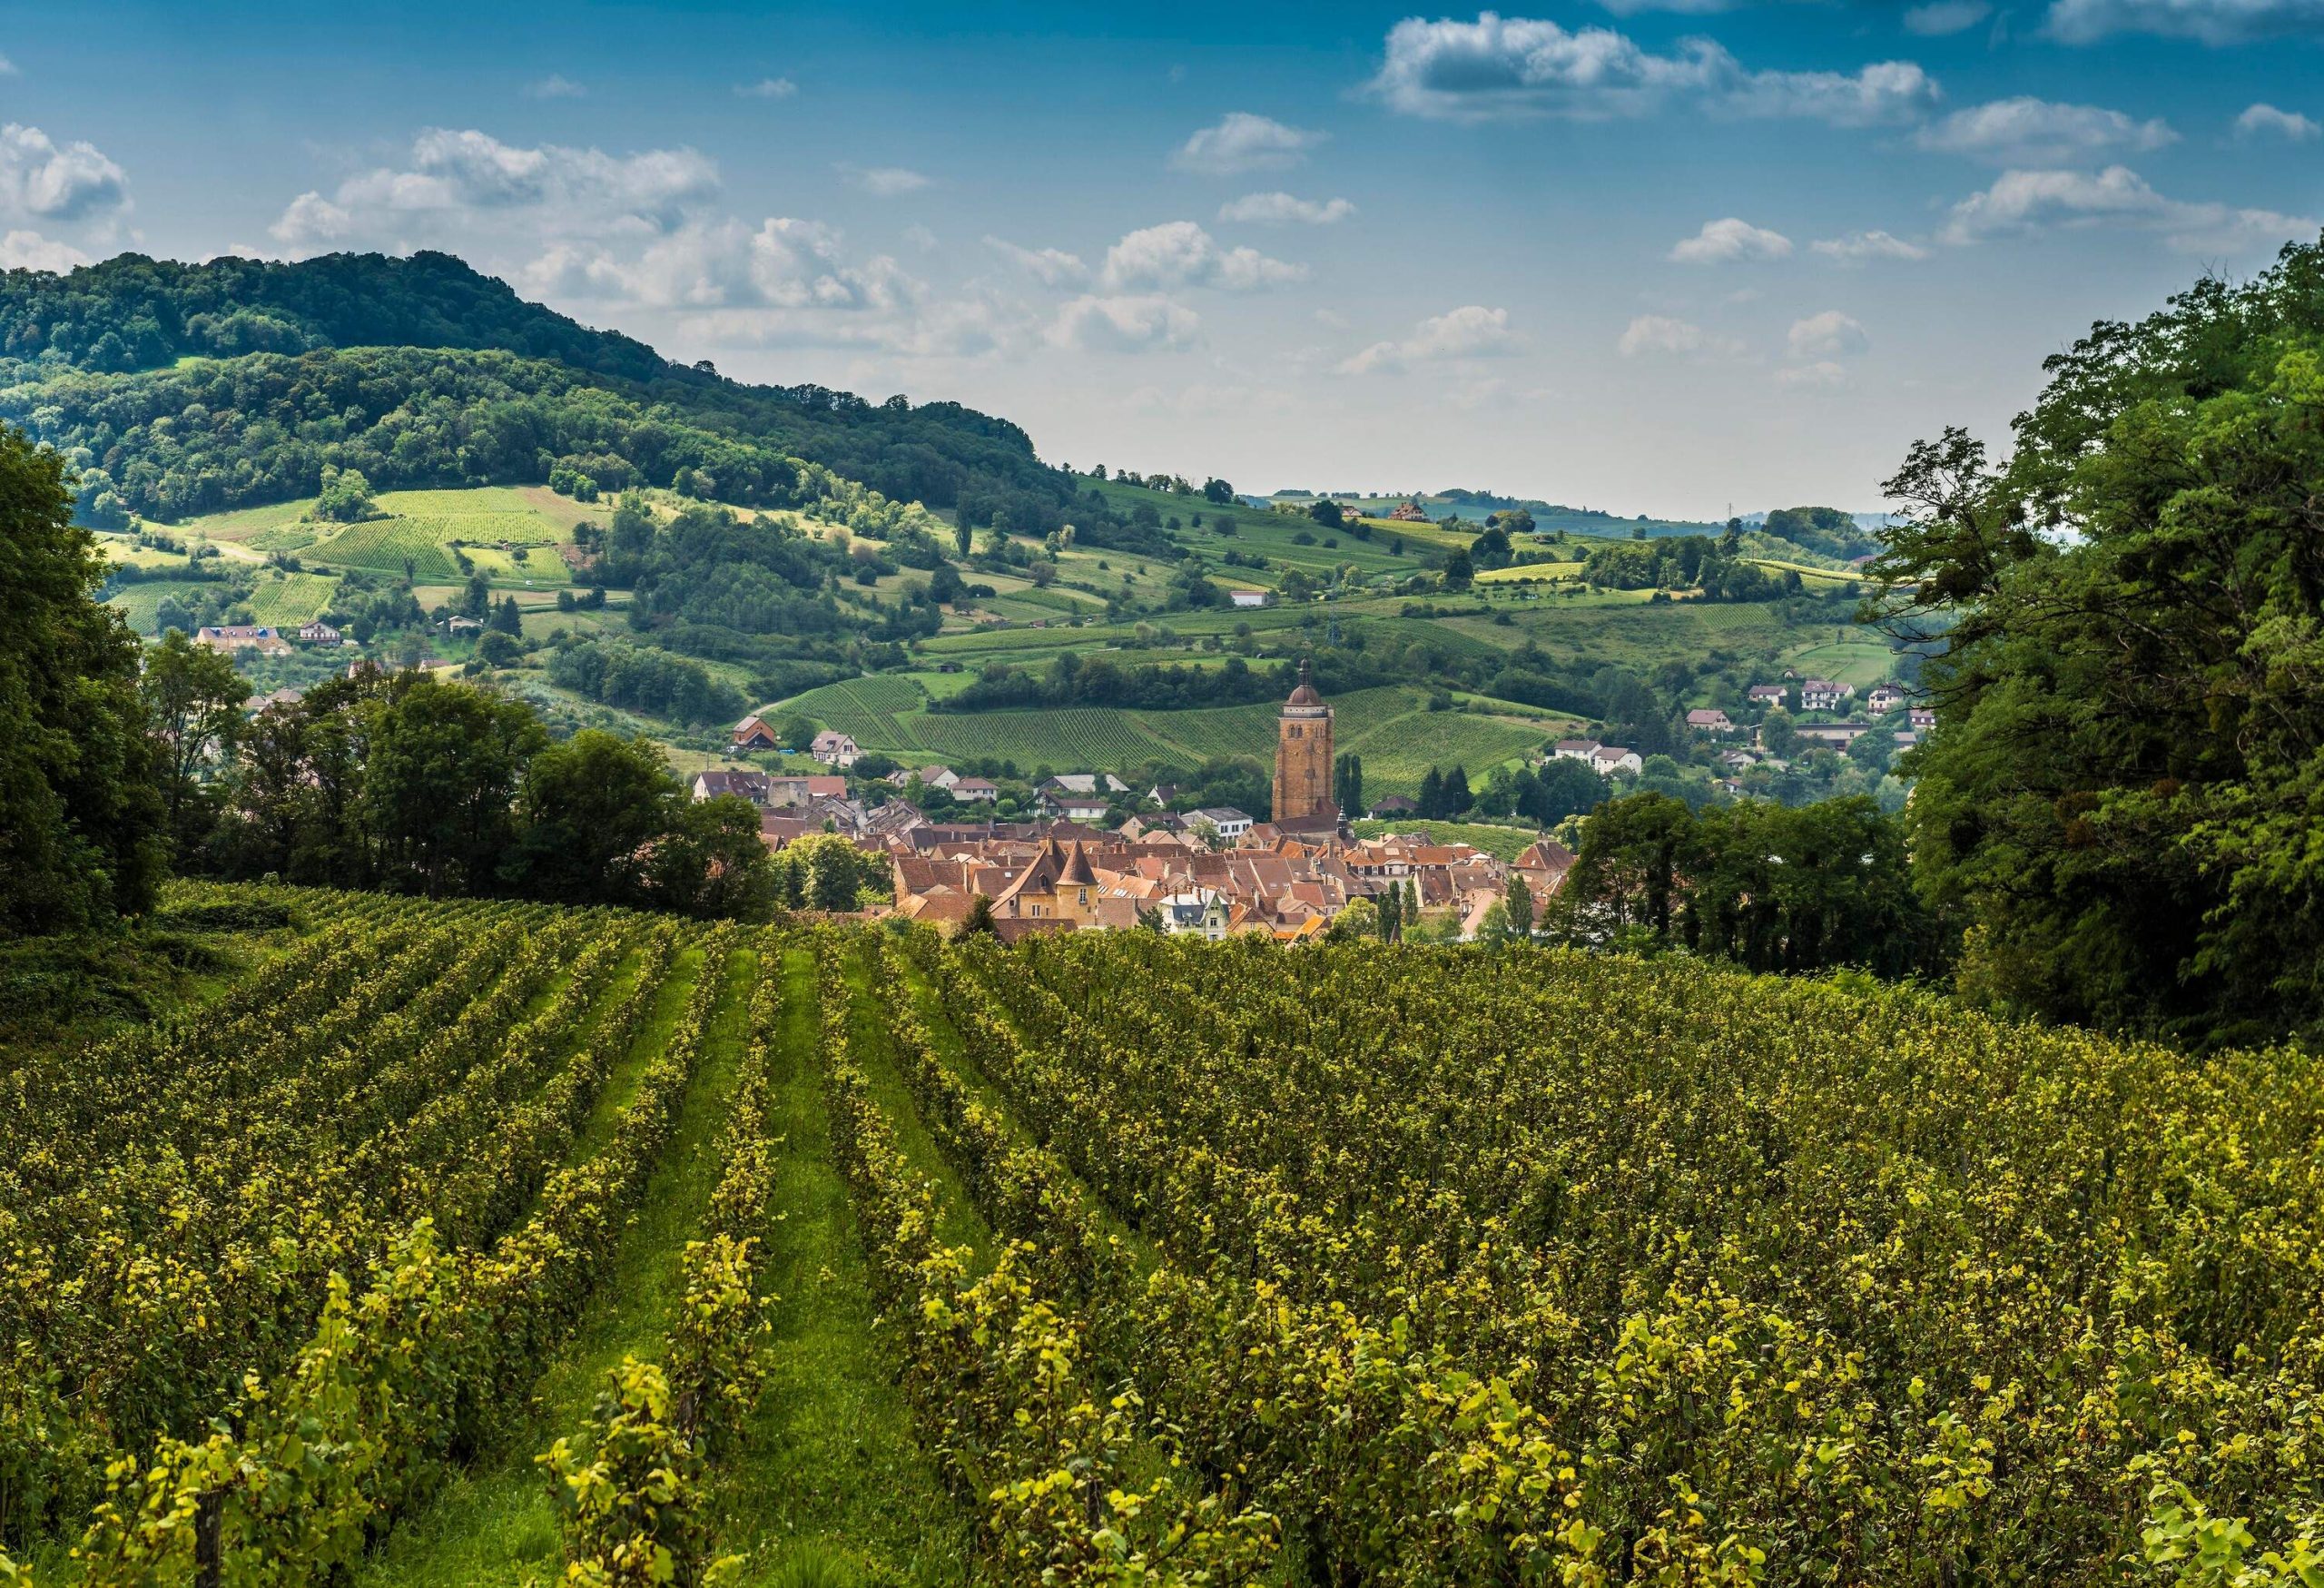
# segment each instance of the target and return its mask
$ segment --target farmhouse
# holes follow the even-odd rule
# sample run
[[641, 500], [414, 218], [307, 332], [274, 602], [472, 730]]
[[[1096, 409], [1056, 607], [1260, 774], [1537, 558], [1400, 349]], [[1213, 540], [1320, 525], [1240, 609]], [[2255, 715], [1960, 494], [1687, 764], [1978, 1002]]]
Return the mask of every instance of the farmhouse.
[[1429, 522], [1426, 511], [1415, 500], [1407, 500], [1400, 503], [1390, 510], [1388, 517], [1391, 520], [1401, 522]]
[[741, 797], [762, 808], [771, 802], [771, 780], [765, 773], [744, 769], [704, 770], [696, 774], [691, 783], [692, 796], [697, 803], [726, 795]]
[[1908, 715], [1909, 725], [1915, 730], [1926, 730], [1935, 725], [1935, 711], [1931, 707], [1912, 707]]
[[1785, 704], [1787, 694], [1786, 686], [1778, 684], [1763, 684], [1750, 686], [1747, 692], [1748, 700], [1755, 705], [1770, 706], [1780, 706]]
[[301, 642], [327, 646], [336, 646], [343, 643], [342, 632], [336, 627], [319, 618], [301, 625], [296, 631], [296, 637]]
[[253, 650], [269, 655], [288, 653], [291, 648], [275, 627], [262, 626], [207, 626], [199, 627], [194, 636], [195, 643], [227, 653]]
[[1709, 733], [1725, 733], [1732, 731], [1734, 725], [1722, 709], [1690, 709], [1687, 714], [1687, 725], [1690, 729]]
[[1622, 773], [1637, 774], [1642, 770], [1643, 760], [1635, 750], [1615, 745], [1600, 744], [1593, 749], [1588, 758], [1589, 764], [1602, 775]]
[[1876, 715], [1885, 715], [1903, 705], [1906, 699], [1904, 691], [1893, 685], [1884, 684], [1872, 690], [1867, 697], [1868, 709]]
[[825, 729], [816, 735], [811, 744], [809, 753], [812, 758], [821, 764], [844, 769], [852, 765], [862, 754], [857, 743], [850, 736], [836, 730]]
[[780, 748], [779, 736], [772, 726], [755, 714], [743, 717], [734, 727], [731, 735], [730, 752], [736, 753], [755, 750], [775, 750]]
[[956, 801], [970, 803], [992, 803], [998, 800], [1000, 791], [997, 785], [989, 780], [974, 776], [957, 779], [950, 787], [949, 791]]
[[1557, 758], [1573, 759], [1590, 763], [1600, 746], [1600, 742], [1593, 739], [1561, 739], [1552, 745], [1552, 757]]
[[1813, 711], [1828, 711], [1839, 709], [1843, 702], [1852, 697], [1855, 693], [1853, 686], [1844, 683], [1817, 678], [1807, 678], [1800, 681], [1799, 689], [1803, 709]]

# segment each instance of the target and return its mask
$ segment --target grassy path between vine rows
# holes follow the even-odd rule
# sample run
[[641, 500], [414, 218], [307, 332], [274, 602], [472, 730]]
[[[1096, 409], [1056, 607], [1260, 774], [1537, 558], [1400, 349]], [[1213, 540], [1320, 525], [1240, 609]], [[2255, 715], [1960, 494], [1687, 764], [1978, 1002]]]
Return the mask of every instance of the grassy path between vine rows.
[[768, 1235], [767, 1273], [778, 1303], [769, 1358], [773, 1372], [759, 1410], [724, 1470], [718, 1518], [722, 1548], [748, 1552], [742, 1581], [802, 1588], [858, 1583], [957, 1584], [966, 1579], [967, 1519], [947, 1493], [935, 1465], [912, 1438], [911, 1414], [873, 1322], [869, 1270], [845, 1185], [832, 1160], [816, 1044], [819, 1036], [813, 955], [795, 947], [783, 953], [781, 1024], [772, 1054], [773, 1129], [785, 1139], [773, 1204], [783, 1215]]
[[652, 1058], [661, 1051], [698, 977], [715, 974], [724, 980], [669, 1149], [649, 1178], [638, 1211], [566, 1348], [546, 1366], [528, 1406], [476, 1467], [453, 1476], [425, 1511], [394, 1532], [363, 1574], [373, 1583], [430, 1588], [547, 1581], [558, 1575], [559, 1529], [551, 1490], [533, 1459], [560, 1435], [579, 1429], [611, 1369], [627, 1354], [658, 1357], [675, 1291], [678, 1256], [698, 1228], [718, 1174], [714, 1148], [738, 1072], [756, 955], [740, 952], [712, 966], [697, 948], [682, 957], [665, 983], [649, 1022], [623, 1070], [606, 1089], [572, 1156], [576, 1161], [601, 1149]]

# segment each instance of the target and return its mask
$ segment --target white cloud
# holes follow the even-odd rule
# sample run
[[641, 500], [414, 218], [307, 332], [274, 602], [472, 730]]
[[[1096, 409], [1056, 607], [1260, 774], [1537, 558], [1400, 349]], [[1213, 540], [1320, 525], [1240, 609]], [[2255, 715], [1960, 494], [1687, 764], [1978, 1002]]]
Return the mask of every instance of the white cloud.
[[293, 248], [358, 238], [396, 247], [424, 241], [465, 242], [479, 221], [496, 215], [552, 235], [634, 234], [671, 229], [719, 189], [715, 163], [690, 149], [651, 150], [626, 157], [552, 144], [528, 148], [507, 144], [482, 132], [428, 129], [415, 139], [409, 166], [378, 168], [349, 179], [328, 199], [313, 192], [295, 199], [270, 231], [278, 241]]
[[1625, 358], [1646, 356], [1735, 356], [1745, 350], [1739, 342], [1684, 321], [1662, 315], [1649, 315], [1633, 318], [1617, 342], [1618, 351]]
[[1703, 38], [1680, 39], [1669, 55], [1651, 53], [1618, 31], [1594, 25], [1569, 31], [1553, 22], [1483, 13], [1473, 22], [1405, 18], [1388, 33], [1383, 64], [1367, 87], [1399, 113], [1470, 122], [1547, 116], [1590, 120], [1648, 113], [1673, 98], [1693, 98], [1733, 114], [1815, 118], [1842, 126], [1907, 120], [1935, 102], [1939, 90], [1917, 65], [1905, 62], [1877, 63], [1856, 72], [1748, 72], [1719, 44]]
[[1193, 311], [1158, 295], [1106, 296], [1083, 295], [1066, 304], [1048, 330], [1048, 340], [1054, 346], [1087, 351], [1134, 352], [1180, 349], [1193, 344], [1199, 333], [1199, 320]]
[[1942, 96], [1937, 84], [1915, 63], [1893, 61], [1867, 64], [1854, 74], [1826, 72], [1761, 72], [1751, 74], [1728, 92], [1721, 103], [1735, 114], [1819, 120], [1839, 127], [1865, 127], [1909, 122], [1926, 113]]
[[1788, 257], [1794, 250], [1790, 240], [1777, 232], [1751, 225], [1738, 218], [1729, 217], [1707, 222], [1695, 236], [1682, 240], [1671, 248], [1669, 257], [1673, 262], [1711, 264], [1750, 261], [1770, 261]]
[[1839, 238], [1813, 241], [1812, 251], [1842, 265], [1859, 265], [1876, 260], [1918, 261], [1930, 257], [1930, 249], [1896, 237], [1883, 230], [1854, 232]]
[[60, 273], [94, 262], [91, 256], [65, 242], [52, 240], [26, 230], [11, 230], [0, 236], [0, 269], [42, 271]]
[[986, 235], [983, 242], [1046, 285], [1053, 287], [1086, 280], [1089, 271], [1086, 264], [1078, 255], [1054, 248], [1029, 250], [993, 235]]
[[2296, 234], [2317, 231], [2317, 222], [2269, 211], [2168, 199], [2130, 169], [2117, 164], [2096, 173], [2059, 170], [2014, 170], [2005, 172], [1988, 188], [1955, 204], [1941, 238], [1950, 244], [1970, 244], [1995, 235], [2020, 234], [2060, 227], [2120, 226], [2158, 232], [2172, 248], [2190, 252], [2230, 252], [2286, 241]]
[[19, 69], [10, 58], [5, 55], [0, 55], [0, 77], [13, 77], [20, 74]]
[[587, 91], [583, 84], [557, 74], [553, 74], [547, 77], [527, 84], [524, 92], [527, 97], [543, 100], [586, 97]]
[[1787, 344], [1790, 355], [1797, 359], [1826, 359], [1863, 352], [1869, 342], [1862, 324], [1842, 311], [1831, 310], [1795, 321], [1787, 330]]
[[0, 214], [33, 217], [52, 221], [74, 221], [126, 208], [128, 202], [126, 177], [121, 167], [84, 140], [59, 145], [38, 128], [11, 123], [0, 126]]
[[1945, 36], [1965, 31], [1983, 21], [1993, 13], [1988, 0], [1931, 0], [1931, 3], [1909, 8], [1903, 15], [1903, 24], [1907, 32], [1925, 37]]
[[1513, 354], [1521, 349], [1521, 340], [1511, 330], [1507, 309], [1467, 304], [1419, 321], [1412, 335], [1401, 340], [1374, 342], [1337, 366], [1342, 373], [1361, 374], [1400, 370], [1414, 363]]
[[1217, 216], [1222, 222], [1334, 224], [1354, 214], [1356, 207], [1347, 199], [1336, 197], [1324, 201], [1306, 200], [1281, 192], [1250, 193], [1224, 204]]
[[2116, 34], [2133, 33], [2192, 39], [2217, 46], [2275, 35], [2324, 33], [2324, 0], [2052, 0], [2043, 29], [2051, 37], [2068, 44], [2088, 44]]
[[736, 84], [734, 91], [736, 96], [769, 100], [783, 100], [794, 96], [798, 91], [796, 83], [787, 77], [763, 77], [752, 83]]
[[2266, 103], [2255, 103], [2240, 113], [2235, 121], [2234, 131], [2239, 137], [2248, 138], [2264, 135], [2280, 136], [2290, 142], [2312, 141], [2324, 133], [2324, 127], [2305, 114], [2284, 111]]
[[1784, 368], [1775, 371], [1773, 378], [1777, 385], [1788, 388], [1837, 388], [1846, 384], [1846, 372], [1843, 365], [1829, 360], [1822, 360], [1812, 363]]
[[915, 223], [905, 227], [901, 234], [905, 241], [922, 252], [932, 252], [939, 246], [939, 241], [935, 233], [923, 224]]
[[1916, 132], [1915, 142], [1924, 150], [1959, 154], [2004, 165], [2068, 165], [2115, 153], [2152, 151], [2178, 142], [2178, 134], [2162, 120], [2136, 121], [2121, 112], [2095, 106], [2055, 103], [2021, 95], [1965, 108]]
[[893, 166], [865, 168], [842, 162], [834, 169], [852, 185], [877, 197], [894, 197], [922, 190], [931, 185], [931, 179], [913, 170]]
[[527, 287], [544, 296], [660, 309], [758, 309], [893, 311], [918, 301], [925, 291], [885, 254], [852, 262], [843, 253], [840, 232], [824, 222], [792, 218], [769, 218], [754, 228], [736, 221], [691, 222], [653, 240], [633, 254], [617, 254], [592, 241], [554, 245], [525, 271]]
[[1305, 161], [1307, 152], [1324, 139], [1324, 133], [1293, 127], [1252, 113], [1237, 112], [1227, 113], [1217, 124], [1196, 131], [1175, 154], [1172, 163], [1180, 169], [1203, 174], [1227, 175], [1260, 170], [1287, 168]]
[[1246, 246], [1223, 250], [1198, 223], [1180, 220], [1131, 232], [1108, 250], [1101, 278], [1108, 291], [1170, 290], [1189, 286], [1207, 286], [1243, 291], [1286, 284], [1305, 279], [1307, 268], [1271, 258]]

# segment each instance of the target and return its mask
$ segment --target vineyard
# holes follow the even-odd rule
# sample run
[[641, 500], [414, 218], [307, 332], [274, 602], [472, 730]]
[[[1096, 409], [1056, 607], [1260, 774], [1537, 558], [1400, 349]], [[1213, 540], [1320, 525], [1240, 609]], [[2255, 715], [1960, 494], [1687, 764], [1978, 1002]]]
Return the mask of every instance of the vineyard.
[[[1173, 710], [1137, 710], [1096, 706], [950, 715], [929, 713], [921, 688], [904, 676], [873, 676], [819, 687], [782, 704], [777, 712], [797, 711], [853, 736], [865, 750], [914, 757], [1011, 760], [1023, 770], [1125, 769], [1156, 762], [1191, 770], [1208, 759], [1273, 755], [1278, 707], [1273, 704]], [[1407, 686], [1354, 690], [1334, 700], [1336, 748], [1363, 756], [1368, 783], [1381, 794], [1413, 792], [1430, 767], [1464, 764], [1480, 784], [1487, 768], [1540, 748], [1549, 729], [1514, 718], [1428, 710], [1425, 693]]]
[[2282, 1052], [2211, 1059], [1985, 1021], [1926, 997], [1541, 951], [1189, 944], [1141, 933], [960, 943], [886, 929], [706, 927], [623, 913], [262, 890], [212, 892], [292, 912], [299, 932], [212, 1001], [78, 1050], [8, 1058], [0, 1140], [0, 1583], [2315, 1583], [2324, 1563], [2315, 1449], [2324, 1432], [2324, 1100], [2310, 1060]]

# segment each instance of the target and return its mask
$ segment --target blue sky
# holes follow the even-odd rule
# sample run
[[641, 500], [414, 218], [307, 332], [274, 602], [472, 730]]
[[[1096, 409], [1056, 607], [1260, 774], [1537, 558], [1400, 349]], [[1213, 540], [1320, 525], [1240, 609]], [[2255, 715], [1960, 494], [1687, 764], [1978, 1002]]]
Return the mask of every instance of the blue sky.
[[51, 268], [129, 248], [171, 257], [444, 247], [567, 311], [746, 378], [958, 399], [1024, 423], [1049, 459], [1226, 476], [1244, 489], [1493, 488], [1621, 511], [1699, 516], [1810, 500], [1867, 509], [1913, 438], [1965, 422], [1996, 440], [2038, 387], [2040, 360], [2102, 318], [2139, 314], [2207, 269], [2245, 275], [2324, 222], [2324, 0], [1935, 0], [1924, 5], [1594, 0], [1481, 15], [1351, 5], [313, 6], [17, 8], [0, 23], [0, 263]]

